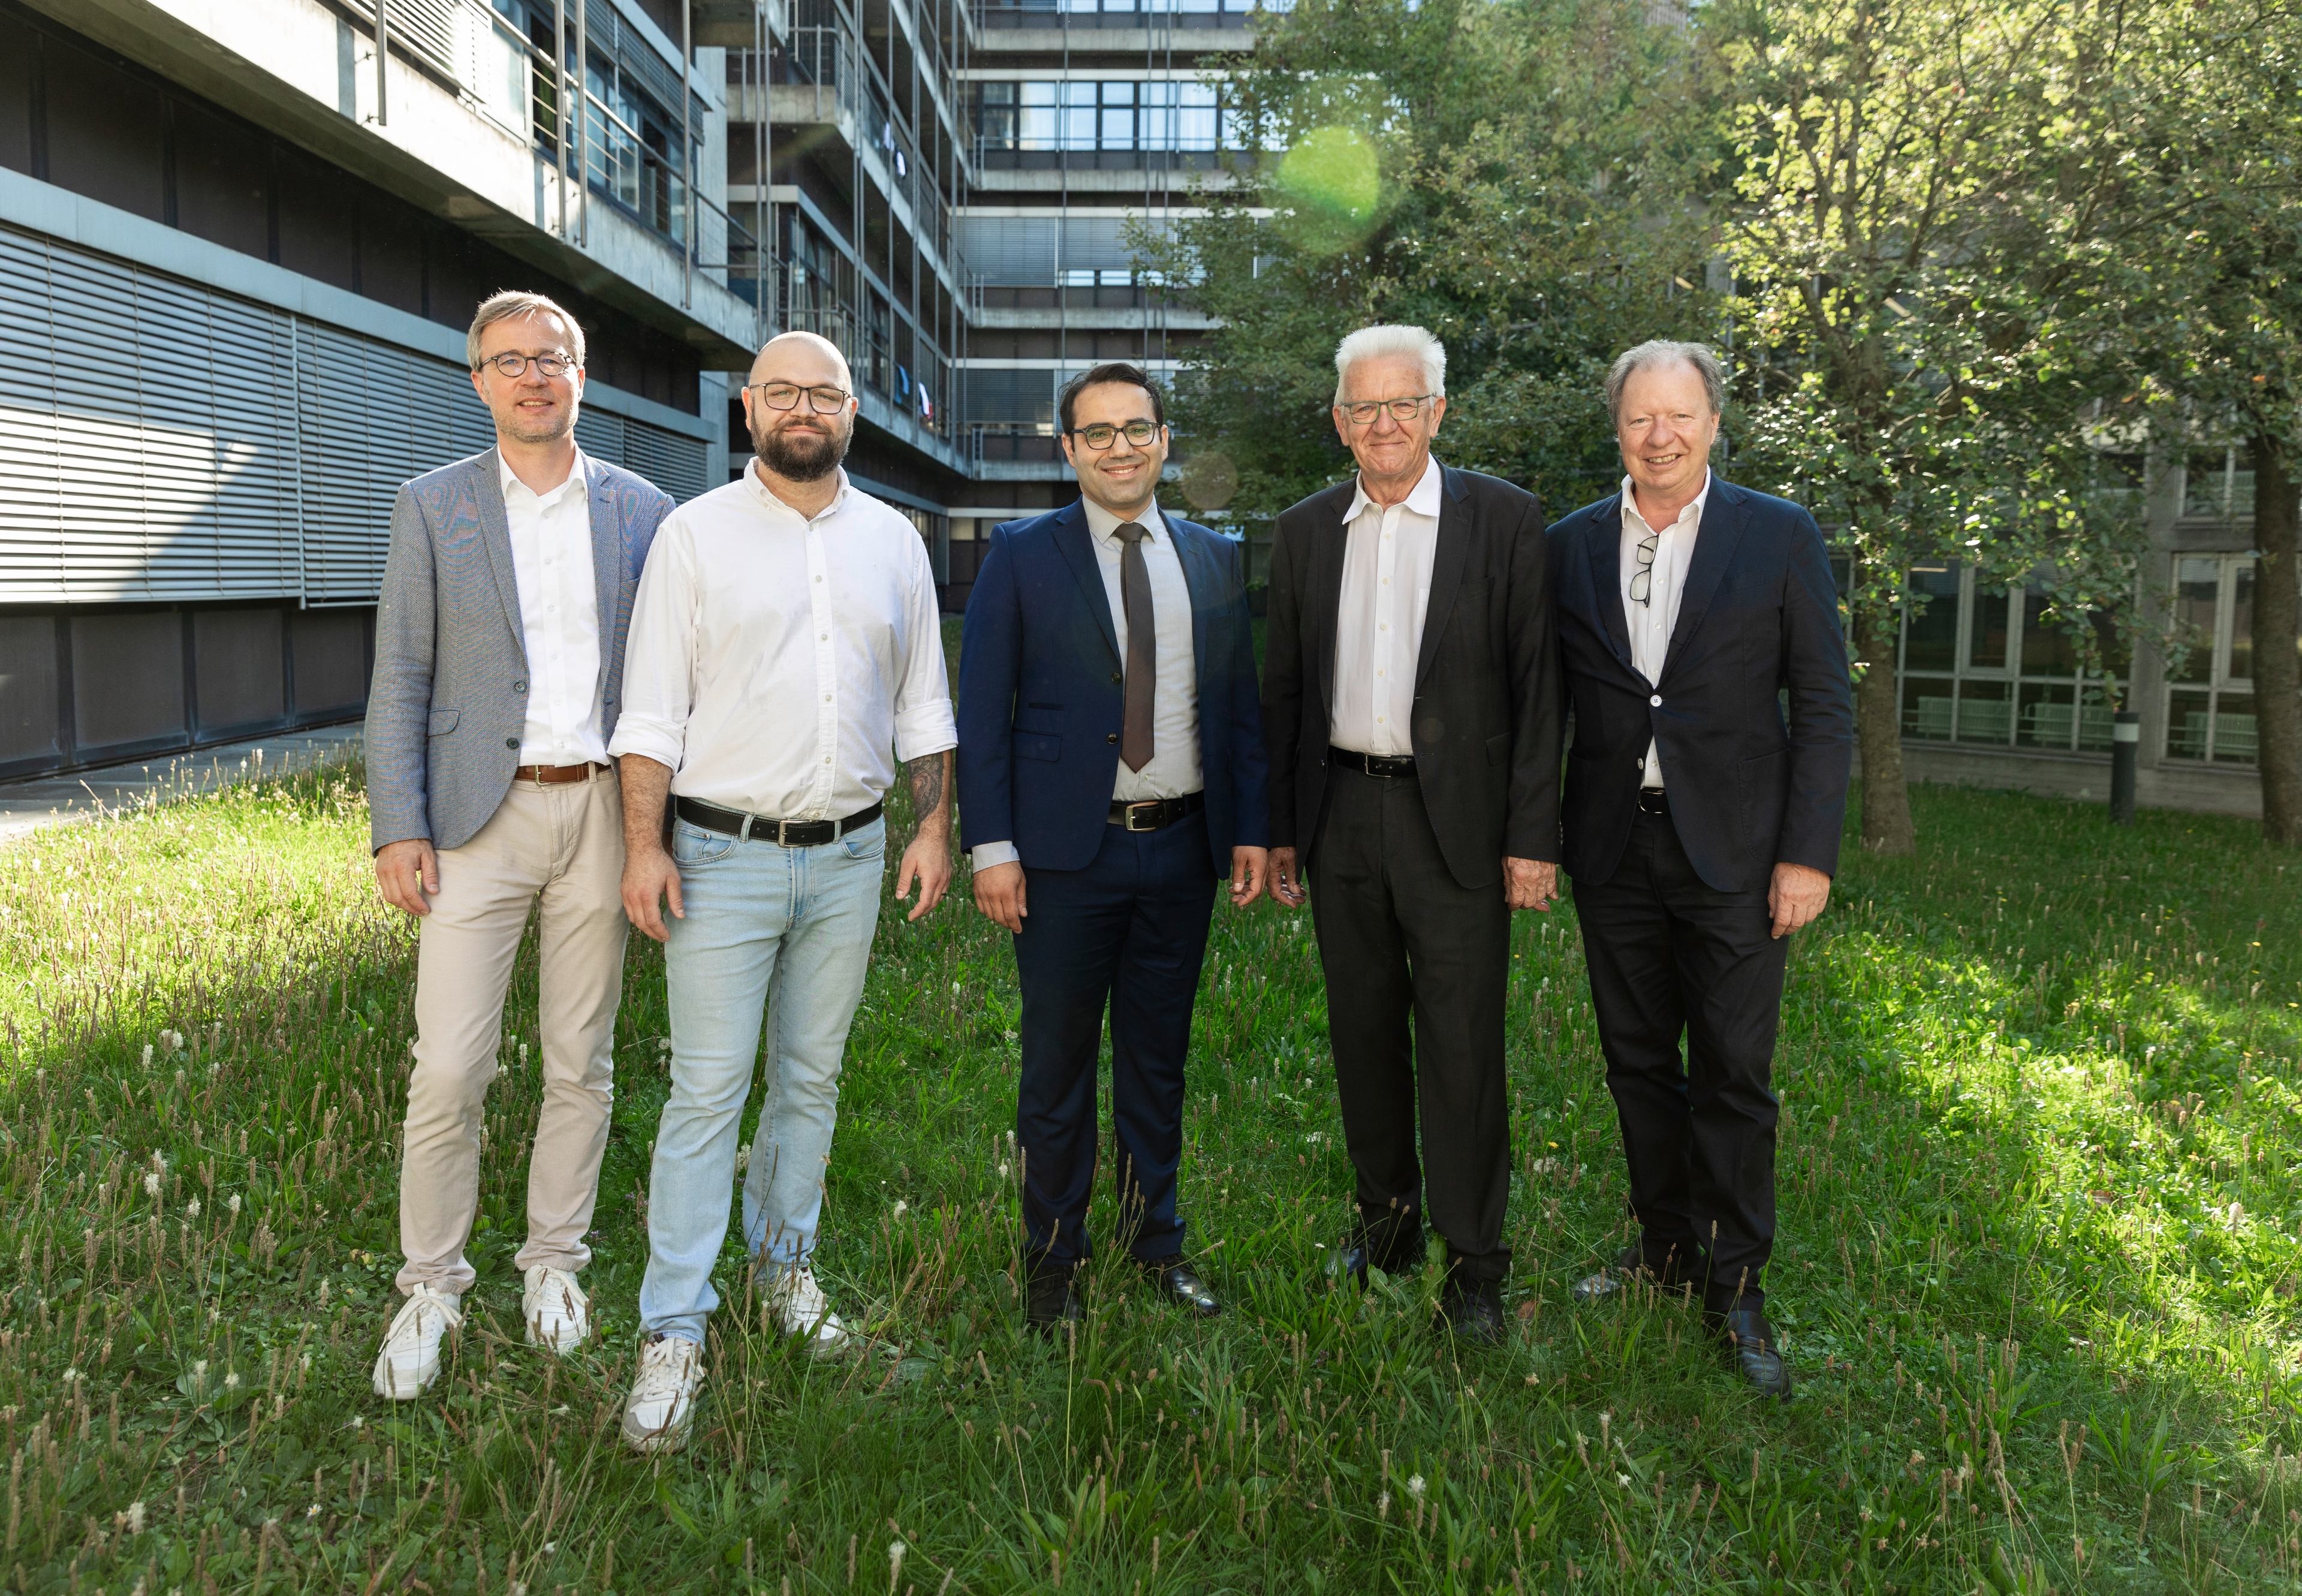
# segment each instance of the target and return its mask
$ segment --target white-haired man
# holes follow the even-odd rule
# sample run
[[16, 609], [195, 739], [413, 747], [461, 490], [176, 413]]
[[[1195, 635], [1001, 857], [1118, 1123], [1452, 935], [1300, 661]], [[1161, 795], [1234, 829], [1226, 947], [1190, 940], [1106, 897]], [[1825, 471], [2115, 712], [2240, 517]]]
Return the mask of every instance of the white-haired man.
[[659, 1121], [651, 1180], [650, 1258], [639, 1300], [645, 1345], [622, 1424], [627, 1443], [645, 1452], [676, 1449], [691, 1419], [709, 1315], [718, 1301], [710, 1278], [727, 1231], [731, 1180], [770, 985], [776, 993], [763, 1105], [744, 1194], [744, 1241], [777, 1324], [820, 1354], [848, 1340], [811, 1271], [845, 1041], [863, 987], [884, 872], [883, 796], [904, 761], [918, 825], [898, 869], [897, 897], [920, 882], [914, 921], [938, 903], [952, 878], [950, 761], [956, 738], [931, 567], [912, 523], [850, 484], [841, 468], [857, 407], [839, 349], [812, 333], [791, 332], [768, 342], [753, 364], [743, 399], [757, 456], [742, 478], [685, 505], [667, 521], [648, 563], [634, 617], [625, 711], [613, 743], [626, 789], [624, 903], [634, 924], [666, 946], [673, 1088]]
[[496, 422], [497, 446], [406, 483], [394, 508], [365, 735], [375, 874], [383, 899], [418, 920], [416, 1063], [408, 1088], [400, 1186], [401, 1304], [374, 1365], [374, 1389], [391, 1399], [413, 1399], [438, 1378], [441, 1345], [477, 1275], [465, 1254], [476, 1209], [482, 1110], [501, 1048], [506, 987], [530, 912], [541, 903], [540, 1038], [544, 1093], [528, 1173], [528, 1235], [519, 1253], [528, 1340], [563, 1353], [589, 1336], [588, 1309], [579, 1284], [613, 1102], [611, 1043], [627, 931], [618, 890], [624, 862], [618, 784], [606, 751], [617, 725], [626, 626], [647, 550], [673, 501], [639, 476], [583, 456], [572, 435], [584, 387], [584, 335], [572, 316], [542, 295], [505, 291], [479, 306], [466, 339], [474, 386]]
[[1263, 718], [1269, 747], [1273, 891], [1284, 903], [1312, 902], [1329, 1002], [1330, 1031], [1359, 1218], [1340, 1256], [1350, 1274], [1420, 1266], [1424, 1212], [1449, 1247], [1442, 1317], [1459, 1337], [1487, 1344], [1504, 1335], [1500, 1294], [1511, 1257], [1502, 1235], [1509, 1179], [1503, 1046], [1509, 911], [1550, 906], [1558, 854], [1559, 705], [1542, 510], [1534, 496], [1497, 478], [1441, 466], [1430, 450], [1445, 410], [1443, 345], [1424, 328], [1386, 325], [1356, 331], [1338, 347], [1334, 425], [1360, 467], [1355, 479], [1311, 496], [1277, 518], [1272, 550]]

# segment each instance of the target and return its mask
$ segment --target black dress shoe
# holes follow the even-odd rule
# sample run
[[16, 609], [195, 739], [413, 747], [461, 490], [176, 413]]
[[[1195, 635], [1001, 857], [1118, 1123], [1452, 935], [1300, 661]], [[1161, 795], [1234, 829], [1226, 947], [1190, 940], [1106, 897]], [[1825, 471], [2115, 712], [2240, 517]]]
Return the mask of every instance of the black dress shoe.
[[1773, 1331], [1761, 1308], [1739, 1308], [1722, 1314], [1706, 1312], [1705, 1317], [1725, 1343], [1730, 1360], [1746, 1382], [1758, 1394], [1771, 1400], [1788, 1400], [1791, 1391], [1791, 1379]]
[[1701, 1286], [1703, 1270], [1700, 1254], [1684, 1257], [1679, 1249], [1673, 1249], [1664, 1270], [1651, 1270], [1646, 1264], [1642, 1245], [1634, 1242], [1622, 1249], [1609, 1266], [1575, 1281], [1570, 1288], [1570, 1298], [1576, 1302], [1593, 1302], [1619, 1293], [1634, 1281], [1651, 1281], [1669, 1290]]
[[1439, 1308], [1439, 1322], [1458, 1340], [1478, 1346], [1488, 1347], [1501, 1344], [1508, 1331], [1497, 1282], [1487, 1281], [1450, 1281], [1442, 1294]]
[[1140, 1265], [1161, 1298], [1197, 1317], [1208, 1318], [1220, 1315], [1221, 1304], [1192, 1264], [1180, 1254], [1161, 1260], [1144, 1262]]
[[1028, 1271], [1026, 1315], [1028, 1327], [1044, 1335], [1054, 1336], [1063, 1325], [1084, 1320], [1084, 1308], [1073, 1287], [1074, 1266], [1041, 1261], [1033, 1264]]

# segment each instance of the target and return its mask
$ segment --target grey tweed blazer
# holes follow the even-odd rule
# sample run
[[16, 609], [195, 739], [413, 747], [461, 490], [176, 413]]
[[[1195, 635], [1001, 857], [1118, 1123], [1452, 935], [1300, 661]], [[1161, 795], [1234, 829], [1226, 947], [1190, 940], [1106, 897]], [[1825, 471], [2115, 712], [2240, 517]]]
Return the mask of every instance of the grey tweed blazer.
[[[509, 791], [526, 714], [528, 670], [498, 452], [493, 449], [413, 479], [398, 494], [376, 626], [375, 666], [365, 728], [373, 849], [400, 840], [427, 839], [442, 851], [462, 845], [483, 827]], [[596, 700], [602, 737], [612, 737], [618, 712], [627, 629], [635, 588], [655, 533], [675, 505], [668, 495], [634, 474], [586, 457], [601, 658]]]

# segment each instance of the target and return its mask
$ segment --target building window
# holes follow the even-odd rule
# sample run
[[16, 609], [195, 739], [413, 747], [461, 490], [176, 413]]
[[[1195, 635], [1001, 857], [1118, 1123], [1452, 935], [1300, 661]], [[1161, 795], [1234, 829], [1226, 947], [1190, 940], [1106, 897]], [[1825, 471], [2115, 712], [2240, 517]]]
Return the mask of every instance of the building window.
[[2113, 677], [2083, 669], [2083, 649], [2069, 618], [2055, 612], [2051, 587], [2043, 571], [2013, 589], [1981, 579], [1970, 565], [1949, 562], [1913, 568], [1909, 575], [1902, 648], [1902, 735], [1908, 740], [2062, 752], [2105, 752], [2112, 743], [2112, 696], [2105, 686], [2121, 685], [2129, 671], [2122, 643], [2105, 617], [2087, 618]]
[[991, 150], [1136, 151], [1141, 150], [1210, 152], [1227, 147], [1228, 121], [1213, 87], [1193, 82], [1088, 81], [981, 82], [974, 85], [975, 119], [980, 148]]
[[2181, 517], [2219, 523], [2250, 519], [2254, 513], [2255, 475], [2249, 450], [2243, 447], [2193, 450], [2187, 459]]
[[2252, 555], [2181, 555], [2174, 559], [2172, 615], [2182, 634], [2181, 659], [2168, 674], [2165, 756], [2166, 760], [2253, 766], [2257, 759], [2251, 642], [2256, 563]]

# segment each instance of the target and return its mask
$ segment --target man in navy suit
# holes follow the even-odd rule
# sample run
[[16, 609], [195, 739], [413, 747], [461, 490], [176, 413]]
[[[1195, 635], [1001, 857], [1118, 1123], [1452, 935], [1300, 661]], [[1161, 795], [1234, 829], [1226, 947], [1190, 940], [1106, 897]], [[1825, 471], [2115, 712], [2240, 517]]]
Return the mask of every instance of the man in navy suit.
[[1573, 1290], [1582, 1301], [1609, 1295], [1641, 1274], [1701, 1293], [1705, 1313], [1750, 1385], [1769, 1397], [1787, 1397], [1790, 1381], [1764, 1312], [1763, 1276], [1775, 1233], [1774, 1151], [1778, 1104], [1769, 1084], [1789, 937], [1822, 911], [1838, 857], [1852, 752], [1851, 687], [1833, 575], [1818, 525], [1802, 507], [1722, 481], [1709, 467], [1724, 394], [1723, 369], [1705, 346], [1654, 340], [1621, 356], [1605, 389], [1626, 473], [1621, 491], [1561, 520], [1549, 533], [1562, 668], [1575, 726], [1562, 805], [1564, 867], [1573, 880], [1609, 1088], [1617, 1107], [1640, 1239]]
[[1267, 834], [1265, 763], [1240, 545], [1158, 510], [1154, 495], [1169, 448], [1161, 396], [1138, 367], [1100, 365], [1066, 384], [1058, 400], [1063, 447], [1084, 497], [1069, 508], [995, 528], [969, 601], [960, 671], [958, 794], [979, 907], [1013, 934], [1023, 1000], [1017, 1135], [1022, 1159], [1029, 1323], [1046, 1332], [1082, 1315], [1071, 1277], [1090, 1249], [1085, 1227], [1096, 1155], [1096, 1064], [1106, 1006], [1110, 1012], [1120, 1239], [1164, 1297], [1200, 1317], [1219, 1313], [1218, 1301], [1185, 1255], [1176, 1194], [1189, 1028], [1218, 877], [1227, 877], [1233, 907], [1249, 906], [1264, 893]]

